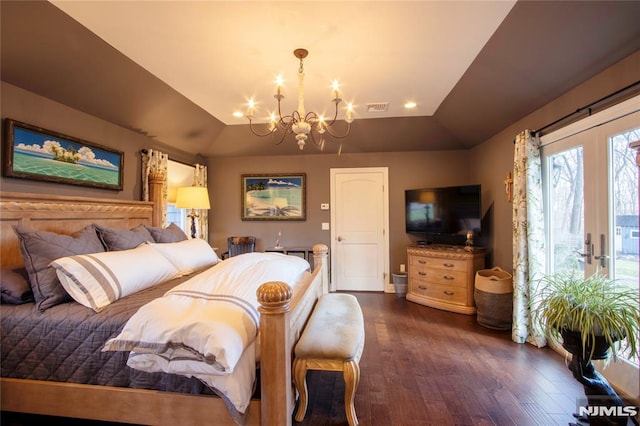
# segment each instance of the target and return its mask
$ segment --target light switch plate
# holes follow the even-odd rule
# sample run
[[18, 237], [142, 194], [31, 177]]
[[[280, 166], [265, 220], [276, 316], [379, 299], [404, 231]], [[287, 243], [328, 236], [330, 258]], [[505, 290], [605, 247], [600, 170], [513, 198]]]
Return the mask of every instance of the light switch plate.
[[323, 222], [322, 224], [322, 228], [320, 229], [325, 230], [329, 230], [330, 228], [329, 223], [327, 222]]
[[327, 203], [322, 203], [321, 206], [321, 210], [329, 210], [329, 204]]

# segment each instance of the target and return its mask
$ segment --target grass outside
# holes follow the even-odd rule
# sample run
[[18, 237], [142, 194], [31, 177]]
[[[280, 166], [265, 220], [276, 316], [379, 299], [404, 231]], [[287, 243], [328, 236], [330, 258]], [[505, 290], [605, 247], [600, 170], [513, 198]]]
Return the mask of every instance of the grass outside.
[[638, 255], [625, 255], [623, 256], [618, 256], [615, 261], [615, 275], [617, 283], [622, 286], [633, 289], [638, 289], [638, 280], [640, 267]]

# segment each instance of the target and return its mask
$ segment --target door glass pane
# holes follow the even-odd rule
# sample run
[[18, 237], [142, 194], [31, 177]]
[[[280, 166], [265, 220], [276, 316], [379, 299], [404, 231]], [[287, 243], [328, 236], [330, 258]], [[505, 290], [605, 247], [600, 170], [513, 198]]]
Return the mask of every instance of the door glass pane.
[[549, 213], [550, 269], [551, 273], [557, 272], [576, 273], [582, 275], [584, 270], [583, 259], [579, 254], [584, 249], [584, 188], [583, 165], [583, 150], [582, 145], [569, 150], [550, 155], [547, 160], [548, 188], [550, 215]]
[[613, 222], [610, 226], [612, 238], [612, 251], [610, 271], [617, 285], [637, 289], [639, 280], [639, 216], [638, 183], [638, 168], [635, 161], [635, 151], [629, 148], [629, 143], [640, 139], [640, 128], [635, 129], [610, 137], [609, 146], [611, 154], [610, 175], [611, 213], [609, 217]]
[[[638, 168], [635, 161], [635, 151], [629, 148], [629, 143], [640, 139], [640, 127], [614, 136], [609, 139], [610, 160], [609, 171], [609, 177], [611, 204], [610, 221], [613, 222], [609, 224], [611, 239], [611, 277], [615, 279], [618, 288], [624, 288], [637, 289], [639, 280], [639, 211], [638, 188]], [[637, 365], [638, 358], [628, 359]]]

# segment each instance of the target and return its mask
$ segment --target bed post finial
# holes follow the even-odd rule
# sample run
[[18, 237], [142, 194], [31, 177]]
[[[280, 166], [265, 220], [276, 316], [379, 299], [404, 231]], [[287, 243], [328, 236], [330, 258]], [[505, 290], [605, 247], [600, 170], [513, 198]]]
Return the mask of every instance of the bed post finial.
[[154, 203], [153, 209], [152, 226], [162, 227], [164, 226], [163, 221], [163, 188], [166, 177], [165, 173], [157, 171], [149, 172], [149, 201]]
[[329, 291], [329, 281], [328, 270], [329, 270], [327, 262], [328, 262], [328, 254], [329, 250], [326, 244], [317, 244], [313, 246], [314, 269], [319, 267], [321, 265], [325, 266], [322, 271], [322, 294], [327, 294]]
[[259, 305], [258, 309], [261, 314], [260, 323], [260, 370], [262, 389], [269, 389], [261, 394], [261, 425], [276, 426], [291, 425], [292, 411], [293, 405], [291, 348], [289, 340], [290, 314], [289, 306], [293, 292], [291, 287], [283, 282], [273, 281], [262, 284], [256, 292]]
[[268, 314], [280, 313], [288, 310], [293, 291], [289, 285], [283, 282], [275, 281], [263, 283], [256, 292], [258, 302], [260, 303], [259, 312]]

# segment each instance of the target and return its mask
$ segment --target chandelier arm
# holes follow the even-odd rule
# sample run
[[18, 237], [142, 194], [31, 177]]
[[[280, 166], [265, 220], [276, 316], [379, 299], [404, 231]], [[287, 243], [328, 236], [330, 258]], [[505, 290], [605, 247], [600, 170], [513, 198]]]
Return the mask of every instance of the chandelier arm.
[[292, 114], [286, 115], [284, 116], [280, 115], [279, 120], [277, 120], [279, 126], [288, 133], [292, 133], [291, 127], [296, 123], [300, 121], [300, 118], [297, 111], [293, 111]]
[[314, 132], [312, 131], [310, 131], [309, 134], [311, 138], [311, 140], [314, 144], [314, 145], [318, 146], [319, 145], [318, 141], [315, 140]]
[[[316, 141], [315, 136], [315, 135], [314, 131], [310, 131], [310, 133], [311, 139], [314, 144], [315, 145], [319, 147], [320, 145], [320, 141]], [[321, 139], [322, 141], [322, 136]]]
[[304, 121], [311, 123], [312, 121], [314, 122], [318, 120], [318, 116], [315, 112], [311, 111], [305, 114]]
[[278, 111], [279, 122], [283, 122], [283, 117], [281, 111], [281, 99], [285, 98], [284, 97], [283, 95], [276, 95]]
[[316, 147], [316, 148], [322, 152], [324, 152], [324, 148], [326, 141], [322, 135], [320, 135], [320, 140], [318, 141], [316, 141], [313, 130], [311, 133], [310, 131], [311, 138], [313, 143]]
[[293, 133], [292, 126], [296, 121], [296, 117], [293, 115], [297, 113], [295, 111], [292, 115], [280, 116], [279, 120], [277, 121], [277, 125], [276, 129], [281, 130], [282, 134], [278, 141], [275, 136], [276, 131], [274, 131], [272, 135], [274, 143], [274, 145], [280, 145], [284, 140], [287, 135]]
[[275, 135], [276, 131], [272, 132], [272, 138], [274, 142], [274, 145], [280, 145], [284, 140], [286, 136], [286, 135], [290, 132], [285, 129], [283, 129], [282, 135], [279, 140], [276, 140]]
[[303, 120], [298, 111], [296, 110], [294, 110], [291, 115], [292, 119], [292, 124], [303, 121]]
[[294, 123], [295, 122], [295, 118], [291, 115], [287, 115], [285, 116], [281, 116], [279, 120], [278, 119], [278, 124], [281, 129], [288, 132], [291, 132], [291, 127], [293, 122]]
[[340, 135], [335, 134], [337, 133], [332, 132], [331, 127], [330, 125], [326, 125], [325, 128], [326, 132], [332, 137], [338, 139], [342, 139], [348, 136], [350, 132], [351, 124], [352, 123], [347, 123], [347, 128], [344, 134]]
[[275, 132], [275, 128], [274, 130], [270, 130], [266, 133], [260, 133], [255, 130], [254, 127], [253, 123], [251, 119], [249, 119], [250, 129], [253, 134], [260, 137], [265, 137], [270, 135], [274, 133]]
[[327, 123], [326, 122], [327, 126], [332, 126], [336, 121], [338, 114], [338, 106], [341, 101], [341, 99], [340, 98], [336, 98], [332, 100], [335, 104], [335, 108], [334, 115], [331, 121]]

